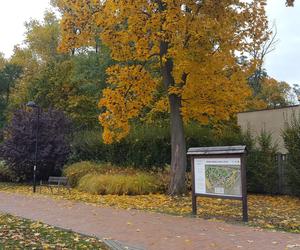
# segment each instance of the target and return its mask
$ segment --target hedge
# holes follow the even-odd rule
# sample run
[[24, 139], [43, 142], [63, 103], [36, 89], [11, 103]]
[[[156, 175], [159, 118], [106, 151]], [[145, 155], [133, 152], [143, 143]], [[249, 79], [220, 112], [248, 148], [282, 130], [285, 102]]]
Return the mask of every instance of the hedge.
[[[130, 166], [141, 169], [152, 169], [153, 167], [162, 168], [170, 163], [171, 148], [170, 141], [170, 136], [168, 127], [153, 127], [145, 126], [143, 127], [134, 127], [130, 135], [120, 142], [110, 145], [104, 144], [101, 135], [101, 131], [82, 131], [77, 133], [72, 143], [72, 155], [71, 162], [86, 161], [105, 162], [109, 162], [114, 165], [125, 167]], [[249, 132], [242, 134], [238, 129], [231, 127], [226, 128], [217, 132], [209, 127], [202, 127], [192, 124], [185, 127], [187, 148], [192, 147], [226, 145], [247, 145], [248, 152], [247, 159], [247, 184], [249, 192], [262, 193], [277, 193], [278, 180], [275, 156], [277, 152], [276, 145], [272, 145], [272, 135], [262, 131], [260, 135], [256, 138], [252, 137]]]

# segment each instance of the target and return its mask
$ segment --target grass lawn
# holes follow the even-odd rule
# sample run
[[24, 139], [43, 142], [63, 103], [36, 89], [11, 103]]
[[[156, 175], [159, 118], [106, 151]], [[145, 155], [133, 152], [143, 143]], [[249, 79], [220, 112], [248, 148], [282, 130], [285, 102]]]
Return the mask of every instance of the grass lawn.
[[20, 218], [5, 214], [0, 214], [0, 249], [51, 249], [98, 249], [109, 250], [99, 239], [89, 237], [85, 237], [75, 233], [71, 232], [64, 231], [48, 225], [39, 222], [35, 222], [25, 219]]
[[[51, 194], [48, 189], [44, 187], [40, 195], [50, 196], [57, 199], [64, 199], [81, 201], [89, 203], [95, 203], [102, 206], [109, 206], [127, 209], [135, 209], [151, 211], [172, 214], [182, 216], [191, 216], [191, 196], [176, 197], [172, 197], [165, 195], [157, 194], [130, 196], [107, 195], [103, 196], [86, 193], [73, 189], [70, 195], [67, 191], [59, 194]], [[286, 196], [254, 195], [248, 195], [249, 219], [247, 225], [276, 230], [282, 230], [296, 233], [300, 233], [300, 199], [296, 197]], [[242, 214], [240, 201], [216, 199], [210, 198], [198, 198], [198, 217], [207, 219], [227, 221], [231, 223], [241, 223]], [[31, 186], [0, 183], [0, 191], [22, 193], [22, 194], [33, 195]]]

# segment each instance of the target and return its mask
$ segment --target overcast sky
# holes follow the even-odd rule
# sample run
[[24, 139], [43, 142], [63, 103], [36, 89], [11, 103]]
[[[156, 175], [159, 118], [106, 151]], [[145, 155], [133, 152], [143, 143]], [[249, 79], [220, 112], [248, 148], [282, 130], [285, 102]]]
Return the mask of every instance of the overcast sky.
[[[276, 21], [279, 42], [276, 47], [276, 50], [269, 54], [266, 60], [265, 66], [269, 75], [277, 79], [277, 80], [286, 81], [291, 84], [300, 83], [300, 0], [296, 0], [296, 6], [293, 8], [285, 8], [284, 0], [268, 0], [267, 12], [270, 22]], [[24, 28], [24, 22], [30, 20], [30, 18], [41, 19], [45, 10], [49, 7], [49, 0], [0, 0], [0, 51], [4, 53], [8, 57], [11, 55], [14, 45], [22, 42], [25, 29]]]
[[300, 83], [300, 0], [296, 0], [295, 7], [293, 8], [284, 8], [284, 0], [268, 0], [267, 12], [270, 22], [275, 21], [277, 28], [279, 41], [276, 47], [276, 50], [267, 56], [265, 66], [269, 75], [270, 75], [278, 80], [286, 81], [291, 84]]
[[12, 53], [14, 45], [21, 43], [23, 39], [23, 35], [25, 31], [24, 22], [30, 20], [30, 18], [38, 19], [42, 19], [44, 12], [50, 5], [50, 0], [0, 0], [0, 51], [4, 53], [8, 58]]

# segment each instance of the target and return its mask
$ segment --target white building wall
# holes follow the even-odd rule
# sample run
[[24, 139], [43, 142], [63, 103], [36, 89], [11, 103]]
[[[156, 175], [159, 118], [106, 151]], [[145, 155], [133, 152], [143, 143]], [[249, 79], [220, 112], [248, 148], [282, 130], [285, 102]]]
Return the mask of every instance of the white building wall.
[[295, 116], [299, 119], [300, 111], [300, 105], [296, 105], [298, 106], [294, 106], [288, 107], [268, 110], [254, 111], [239, 113], [237, 117], [238, 119], [238, 124], [241, 128], [244, 133], [249, 129], [252, 135], [256, 137], [260, 134], [262, 130], [272, 133], [273, 142], [278, 145], [279, 152], [284, 153], [288, 153], [284, 146], [284, 142], [281, 135], [286, 123], [290, 123], [291, 119]]

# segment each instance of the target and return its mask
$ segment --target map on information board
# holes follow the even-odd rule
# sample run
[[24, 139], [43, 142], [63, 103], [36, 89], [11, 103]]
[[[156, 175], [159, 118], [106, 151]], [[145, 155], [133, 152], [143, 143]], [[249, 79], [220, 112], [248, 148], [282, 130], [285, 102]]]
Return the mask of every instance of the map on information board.
[[228, 196], [234, 196], [241, 197], [241, 165], [240, 158], [212, 158], [208, 159], [195, 159], [195, 192], [199, 194], [206, 194]]

